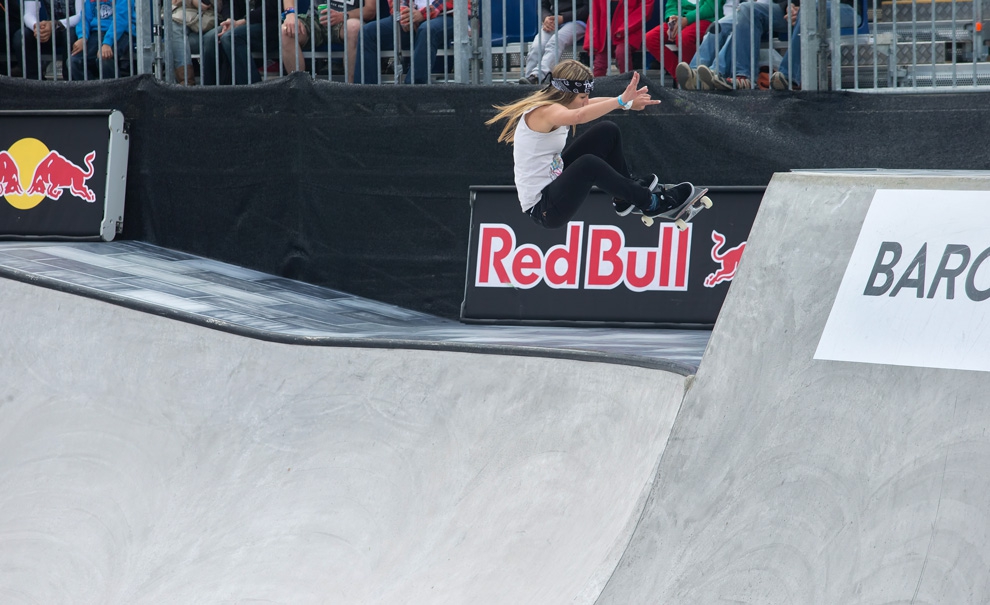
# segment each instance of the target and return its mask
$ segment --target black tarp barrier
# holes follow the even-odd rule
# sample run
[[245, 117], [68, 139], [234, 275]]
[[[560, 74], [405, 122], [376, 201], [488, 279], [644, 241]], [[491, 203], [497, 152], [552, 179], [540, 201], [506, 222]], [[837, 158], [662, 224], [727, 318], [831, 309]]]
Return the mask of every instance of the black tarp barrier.
[[[493, 112], [490, 105], [511, 101], [534, 89], [518, 86], [356, 86], [312, 81], [307, 74], [295, 75], [253, 86], [213, 88], [164, 86], [148, 76], [98, 82], [53, 83], [0, 78], [0, 109], [120, 109], [128, 119], [131, 142], [124, 233], [119, 237], [140, 240], [456, 319], [463, 296], [470, 221], [469, 186], [512, 184], [511, 148], [496, 143], [497, 131], [482, 124]], [[986, 169], [985, 143], [990, 126], [990, 95], [982, 93], [888, 95], [844, 93], [688, 92], [657, 87], [644, 80], [661, 104], [644, 112], [614, 112], [608, 116], [620, 126], [633, 170], [658, 173], [665, 182], [688, 180], [703, 186], [766, 186], [774, 172], [797, 168]], [[595, 95], [618, 95], [628, 80], [628, 75], [599, 79]]]

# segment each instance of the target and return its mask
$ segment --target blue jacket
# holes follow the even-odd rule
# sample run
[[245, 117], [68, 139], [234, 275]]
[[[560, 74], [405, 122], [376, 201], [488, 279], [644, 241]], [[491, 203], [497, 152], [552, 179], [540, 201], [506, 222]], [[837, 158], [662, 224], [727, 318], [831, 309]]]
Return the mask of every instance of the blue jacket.
[[102, 33], [102, 44], [113, 46], [115, 40], [119, 38], [123, 33], [130, 31], [131, 13], [131, 0], [85, 0], [83, 19], [76, 25], [76, 33], [79, 38], [88, 38], [91, 34]]

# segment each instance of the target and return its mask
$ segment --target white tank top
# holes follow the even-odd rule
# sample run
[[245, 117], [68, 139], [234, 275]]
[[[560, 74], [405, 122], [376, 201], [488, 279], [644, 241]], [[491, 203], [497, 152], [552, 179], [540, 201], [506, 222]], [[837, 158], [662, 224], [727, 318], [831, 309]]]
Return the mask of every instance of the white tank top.
[[528, 127], [525, 117], [533, 110], [529, 110], [521, 117], [515, 129], [513, 146], [514, 166], [514, 178], [518, 197], [523, 211], [527, 212], [539, 202], [543, 188], [559, 176], [564, 167], [560, 153], [564, 148], [569, 128], [559, 127], [549, 133], [536, 132]]

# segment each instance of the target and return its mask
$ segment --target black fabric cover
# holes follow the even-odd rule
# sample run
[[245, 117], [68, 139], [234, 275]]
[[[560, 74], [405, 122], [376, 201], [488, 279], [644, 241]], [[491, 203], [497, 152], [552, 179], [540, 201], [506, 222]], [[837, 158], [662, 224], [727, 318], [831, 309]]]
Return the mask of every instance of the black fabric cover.
[[[496, 143], [498, 129], [483, 126], [494, 104], [509, 102], [534, 90], [519, 86], [348, 86], [297, 75], [249, 87], [183, 88], [159, 84], [150, 75], [105, 82], [53, 83], [0, 78], [0, 109], [120, 109], [128, 120], [131, 142], [123, 239], [136, 239], [456, 319], [463, 295], [468, 238], [470, 186], [512, 184], [512, 148]], [[774, 172], [804, 168], [987, 169], [986, 139], [990, 128], [990, 95], [984, 93], [892, 94], [739, 92], [731, 93], [686, 92], [653, 86], [644, 79], [661, 105], [642, 112], [614, 112], [608, 116], [620, 126], [633, 171], [658, 173], [665, 182], [688, 180], [703, 186], [766, 185]], [[627, 75], [597, 80], [595, 95], [618, 95], [628, 81]]]

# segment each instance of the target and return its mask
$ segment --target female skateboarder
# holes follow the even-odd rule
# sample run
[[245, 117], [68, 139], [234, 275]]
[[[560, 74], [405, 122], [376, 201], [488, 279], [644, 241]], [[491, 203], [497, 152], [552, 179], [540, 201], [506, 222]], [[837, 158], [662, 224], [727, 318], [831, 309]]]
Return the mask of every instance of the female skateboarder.
[[569, 60], [558, 64], [551, 73], [551, 83], [545, 88], [513, 103], [495, 108], [500, 112], [485, 125], [505, 120], [505, 125], [498, 140], [513, 144], [515, 185], [523, 211], [544, 227], [553, 228], [565, 225], [584, 201], [594, 185], [613, 195], [614, 210], [622, 217], [634, 211], [648, 217], [659, 216], [679, 209], [696, 197], [695, 187], [688, 182], [673, 186], [660, 185], [657, 176], [652, 174], [638, 179], [630, 176], [622, 151], [620, 130], [613, 122], [605, 121], [595, 124], [565, 147], [569, 127], [593, 121], [616, 109], [641, 110], [660, 101], [652, 100], [646, 87], [638, 89], [639, 74], [634, 72], [630, 83], [619, 97], [590, 97], [594, 83], [591, 70], [580, 62]]

